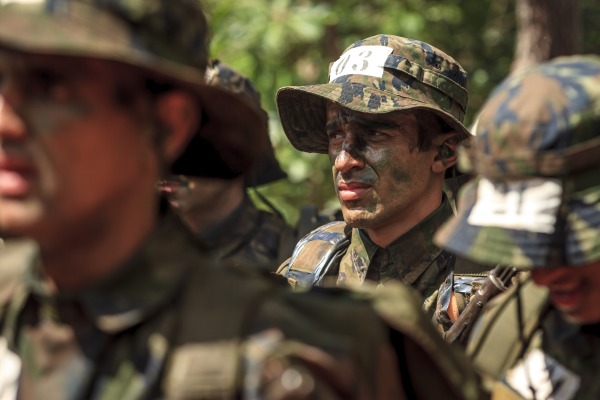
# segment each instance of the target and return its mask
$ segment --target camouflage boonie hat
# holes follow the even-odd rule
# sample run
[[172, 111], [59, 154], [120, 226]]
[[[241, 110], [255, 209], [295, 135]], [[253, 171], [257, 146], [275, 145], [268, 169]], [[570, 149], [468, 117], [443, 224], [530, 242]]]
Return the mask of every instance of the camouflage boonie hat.
[[[211, 148], [218, 153], [218, 164], [205, 167], [205, 175], [218, 177], [239, 175], [250, 166], [266, 143], [262, 135], [266, 129], [265, 115], [256, 106], [244, 99], [218, 87], [205, 85], [205, 72], [208, 62], [208, 35], [206, 18], [198, 0], [0, 0], [0, 48], [31, 54], [94, 58], [130, 65], [143, 70], [150, 76], [189, 90], [197, 95], [201, 103], [203, 114], [202, 125], [189, 146], [210, 144]], [[236, 118], [231, 118], [230, 108], [236, 108]]]
[[[216, 60], [212, 60], [206, 72], [206, 81], [208, 85], [220, 87], [237, 94], [253, 104], [263, 114], [266, 127], [258, 133], [266, 135], [263, 139], [269, 144], [264, 149], [264, 154], [260, 154], [253, 168], [245, 173], [245, 183], [247, 187], [259, 186], [279, 180], [287, 177], [276, 159], [268, 133], [268, 115], [261, 106], [260, 94], [249, 79], [228, 65]], [[201, 147], [197, 146], [189, 151], [186, 150], [173, 166], [172, 170], [174, 174], [183, 175], [190, 175], [190, 171], [196, 172], [193, 175], [204, 176], [210, 171], [203, 172], [202, 167], [211, 168], [213, 163], [204, 162], [198, 167], [199, 160], [207, 160], [218, 156], [207, 150], [207, 146]], [[231, 118], [235, 118], [235, 109], [232, 109]]]
[[378, 35], [356, 42], [347, 48], [337, 61], [329, 65], [329, 83], [305, 86], [281, 88], [277, 94], [277, 106], [283, 128], [292, 145], [299, 150], [306, 152], [328, 153], [328, 139], [325, 128], [326, 120], [326, 103], [331, 101], [355, 111], [374, 114], [405, 110], [425, 109], [439, 116], [455, 131], [465, 138], [470, 134], [462, 124], [467, 104], [467, 74], [453, 58], [440, 50], [424, 42], [391, 35]]
[[437, 232], [435, 240], [441, 246], [460, 255], [480, 263], [511, 265], [524, 269], [582, 265], [600, 261], [600, 56], [573, 56], [558, 58], [505, 80], [492, 94], [483, 107], [477, 119], [476, 135], [461, 153], [477, 176], [463, 188], [459, 197], [459, 214]]

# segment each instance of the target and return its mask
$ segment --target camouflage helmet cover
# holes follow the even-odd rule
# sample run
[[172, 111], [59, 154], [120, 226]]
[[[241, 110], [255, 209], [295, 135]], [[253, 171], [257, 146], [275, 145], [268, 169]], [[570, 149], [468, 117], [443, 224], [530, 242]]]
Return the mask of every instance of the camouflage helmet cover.
[[[264, 115], [251, 103], [217, 87], [206, 86], [204, 79], [208, 58], [208, 29], [205, 15], [197, 0], [0, 0], [0, 47], [27, 53], [101, 59], [131, 65], [146, 71], [149, 75], [158, 77], [192, 91], [200, 98], [203, 114], [203, 124], [190, 146], [194, 145], [195, 138], [200, 137], [219, 154], [220, 165], [212, 168], [205, 168], [209, 176], [237, 175], [245, 171], [255, 159], [258, 151], [266, 144], [254, 131], [259, 132], [265, 129]], [[236, 118], [231, 118], [227, 109], [234, 106], [240, 110]]]
[[512, 265], [522, 268], [537, 268], [587, 264], [600, 260], [600, 147], [600, 56], [573, 56], [558, 58], [508, 78], [496, 88], [482, 109], [477, 119], [476, 135], [460, 155], [478, 176], [463, 189], [459, 198], [459, 214], [437, 233], [436, 242], [453, 252], [482, 263]]
[[305, 86], [281, 88], [277, 94], [277, 105], [282, 125], [289, 140], [297, 149], [307, 152], [327, 153], [328, 143], [325, 127], [325, 109], [328, 101], [335, 102], [355, 111], [367, 113], [387, 113], [401, 110], [424, 109], [437, 115], [464, 138], [470, 135], [462, 124], [468, 99], [466, 72], [453, 58], [440, 50], [424, 42], [396, 36], [379, 34], [356, 42], [347, 48], [337, 61], [329, 65], [329, 83]]
[[[268, 124], [268, 118], [266, 113], [261, 107], [261, 103], [260, 94], [249, 79], [228, 65], [216, 59], [211, 61], [210, 65], [206, 71], [206, 81], [208, 85], [221, 87], [244, 98], [251, 103], [265, 115], [265, 124]], [[268, 134], [268, 127], [263, 133], [267, 136], [263, 139], [268, 142], [268, 146], [265, 146], [263, 155], [261, 154], [252, 169], [248, 170], [245, 175], [245, 182], [246, 186], [258, 186], [276, 181], [285, 178], [286, 174], [281, 168], [275, 156]], [[176, 161], [173, 167], [173, 173], [184, 175], [190, 175], [185, 171], [196, 170], [195, 175], [207, 175], [200, 172], [197, 165], [198, 160], [203, 160], [211, 157], [206, 147], [200, 148], [196, 147], [190, 151], [184, 151], [180, 159]]]

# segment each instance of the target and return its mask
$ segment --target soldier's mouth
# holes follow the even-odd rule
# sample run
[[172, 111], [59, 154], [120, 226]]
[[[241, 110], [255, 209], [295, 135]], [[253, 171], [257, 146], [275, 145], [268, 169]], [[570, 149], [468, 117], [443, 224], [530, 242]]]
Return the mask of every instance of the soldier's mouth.
[[359, 199], [362, 196], [368, 191], [371, 190], [371, 185], [359, 182], [340, 182], [337, 186], [338, 194], [340, 199], [344, 201], [350, 201]]
[[551, 291], [550, 296], [551, 301], [554, 306], [563, 312], [567, 312], [578, 309], [583, 298], [583, 292], [578, 288], [571, 290], [561, 290]]
[[4, 197], [21, 197], [27, 195], [31, 189], [32, 181], [34, 178], [34, 169], [23, 162], [12, 161], [5, 158], [0, 161], [0, 195]]

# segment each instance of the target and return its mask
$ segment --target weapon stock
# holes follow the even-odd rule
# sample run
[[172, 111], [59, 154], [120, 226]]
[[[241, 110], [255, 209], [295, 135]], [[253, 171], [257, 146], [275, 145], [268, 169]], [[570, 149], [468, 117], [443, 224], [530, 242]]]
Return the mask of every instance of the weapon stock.
[[511, 283], [512, 277], [516, 275], [517, 270], [513, 267], [496, 266], [488, 275], [484, 284], [473, 296], [468, 304], [452, 326], [444, 335], [444, 339], [450, 343], [457, 342], [465, 346], [474, 324], [478, 318], [485, 304], [498, 294], [507, 290]]

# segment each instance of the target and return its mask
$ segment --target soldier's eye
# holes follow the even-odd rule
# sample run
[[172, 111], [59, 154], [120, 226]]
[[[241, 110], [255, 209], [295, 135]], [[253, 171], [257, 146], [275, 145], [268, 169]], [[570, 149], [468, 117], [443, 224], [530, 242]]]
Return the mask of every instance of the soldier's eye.
[[362, 135], [365, 140], [376, 140], [388, 138], [390, 135], [390, 133], [380, 128], [370, 128], [362, 132]]
[[338, 131], [334, 130], [332, 131], [328, 131], [327, 133], [329, 141], [334, 141], [338, 140], [343, 139], [344, 135], [342, 131]]
[[32, 94], [42, 99], [49, 100], [56, 102], [65, 102], [71, 100], [71, 91], [65, 76], [48, 69], [36, 69], [31, 71], [30, 75], [30, 79], [28, 83], [28, 87]]

